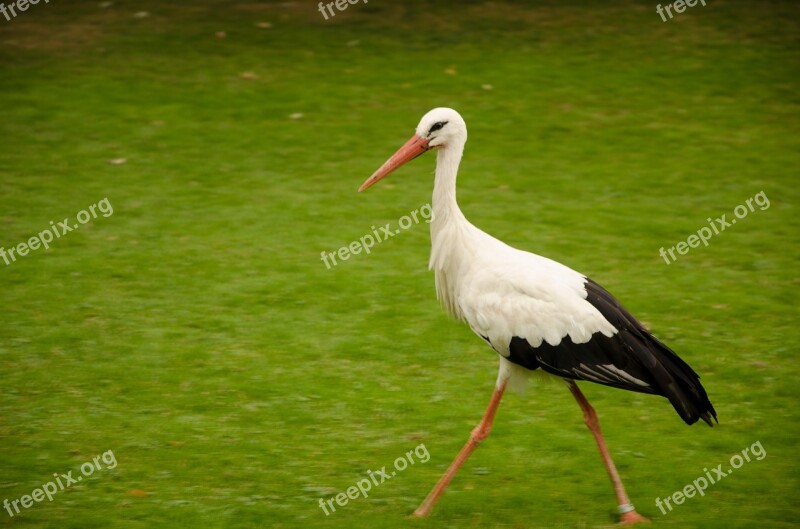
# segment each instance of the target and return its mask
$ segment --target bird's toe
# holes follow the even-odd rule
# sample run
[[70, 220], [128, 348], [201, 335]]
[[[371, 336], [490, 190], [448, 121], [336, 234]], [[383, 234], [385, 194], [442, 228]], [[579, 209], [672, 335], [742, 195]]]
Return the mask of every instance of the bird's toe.
[[625, 513], [621, 515], [620, 525], [627, 526], [631, 526], [640, 523], [645, 523], [649, 524], [650, 520], [646, 518], [634, 511], [630, 511]]

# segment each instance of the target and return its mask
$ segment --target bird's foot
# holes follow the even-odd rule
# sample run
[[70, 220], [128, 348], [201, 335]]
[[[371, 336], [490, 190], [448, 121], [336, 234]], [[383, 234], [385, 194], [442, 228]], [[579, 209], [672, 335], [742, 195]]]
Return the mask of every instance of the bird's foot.
[[650, 523], [650, 520], [637, 513], [636, 511], [629, 511], [621, 514], [620, 519], [620, 525], [625, 526], [629, 526], [634, 525], [638, 523]]

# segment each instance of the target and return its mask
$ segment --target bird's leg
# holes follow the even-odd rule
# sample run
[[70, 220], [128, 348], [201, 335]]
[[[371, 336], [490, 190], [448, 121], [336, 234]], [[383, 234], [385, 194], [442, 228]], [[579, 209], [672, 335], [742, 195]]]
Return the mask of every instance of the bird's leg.
[[414, 512], [414, 516], [423, 517], [428, 515], [459, 469], [477, 447], [481, 441], [488, 436], [499, 404], [506, 387], [507, 379], [500, 381], [493, 393], [490, 402], [480, 423], [472, 431], [469, 439], [436, 485], [423, 502]]
[[617, 499], [622, 525], [632, 525], [639, 522], [649, 522], [649, 520], [637, 513], [631, 504], [604, 440], [597, 415], [595, 411], [574, 381], [567, 381], [569, 388], [582, 410], [587, 427], [592, 431], [605, 465], [614, 487]]

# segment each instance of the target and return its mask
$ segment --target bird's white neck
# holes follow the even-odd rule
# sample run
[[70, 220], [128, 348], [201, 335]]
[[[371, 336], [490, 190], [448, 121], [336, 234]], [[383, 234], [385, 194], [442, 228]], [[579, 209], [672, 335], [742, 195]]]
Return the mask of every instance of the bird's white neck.
[[432, 204], [433, 218], [430, 225], [431, 233], [431, 252], [429, 268], [435, 272], [437, 296], [450, 314], [459, 319], [462, 317], [455, 301], [456, 280], [465, 258], [469, 258], [473, 251], [472, 244], [473, 239], [470, 234], [474, 228], [467, 220], [461, 211], [456, 200], [456, 183], [458, 170], [464, 147], [463, 143], [442, 148], [438, 151]]
[[434, 215], [432, 226], [443, 227], [454, 222], [466, 221], [456, 201], [456, 185], [457, 175], [464, 147], [455, 145], [440, 149], [437, 153], [437, 162], [432, 202], [432, 208]]

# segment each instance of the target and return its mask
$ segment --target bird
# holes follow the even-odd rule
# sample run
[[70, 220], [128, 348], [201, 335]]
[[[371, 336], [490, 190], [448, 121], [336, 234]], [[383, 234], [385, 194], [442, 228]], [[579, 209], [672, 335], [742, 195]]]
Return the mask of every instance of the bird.
[[621, 525], [632, 525], [649, 520], [637, 512], [625, 490], [603, 436], [597, 414], [576, 383], [586, 381], [624, 390], [666, 397], [682, 420], [691, 425], [701, 419], [711, 427], [718, 418], [697, 373], [628, 311], [608, 291], [588, 277], [549, 258], [513, 248], [469, 223], [456, 201], [456, 179], [467, 139], [467, 126], [460, 113], [450, 108], [435, 108], [424, 115], [411, 138], [357, 189], [362, 192], [411, 160], [430, 150], [437, 151], [430, 220], [431, 251], [428, 268], [434, 272], [436, 295], [444, 309], [453, 319], [465, 323], [499, 355], [499, 373], [487, 408], [458, 455], [412, 516], [427, 517], [457, 472], [490, 431], [505, 388], [525, 386], [532, 377], [553, 379], [565, 384], [581, 408], [585, 424], [592, 433], [613, 486]]

